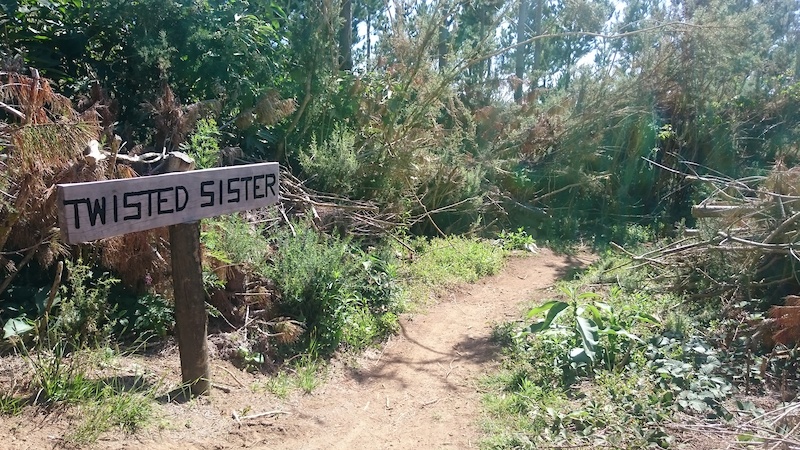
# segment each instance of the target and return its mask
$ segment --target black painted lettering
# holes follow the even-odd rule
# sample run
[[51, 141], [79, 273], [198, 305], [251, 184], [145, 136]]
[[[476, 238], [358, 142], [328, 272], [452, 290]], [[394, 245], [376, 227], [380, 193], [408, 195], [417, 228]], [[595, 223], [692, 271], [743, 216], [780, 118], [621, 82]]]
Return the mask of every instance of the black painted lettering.
[[87, 203], [88, 205], [89, 199], [87, 198], [83, 199], [69, 200], [64, 200], [63, 204], [66, 206], [73, 205], [73, 215], [74, 219], [75, 229], [80, 229], [80, 222], [78, 205], [82, 203]]
[[[162, 204], [168, 202], [169, 198], [162, 196], [163, 190], [159, 190], [157, 194], [157, 212], [159, 215], [173, 213], [175, 209], [168, 209], [162, 208]], [[173, 189], [168, 189], [171, 190]]]
[[158, 193], [158, 190], [148, 190], [143, 192], [147, 194], [148, 200], [147, 204], [148, 208], [148, 217], [152, 217], [153, 213], [153, 195]]
[[126, 192], [123, 196], [123, 204], [124, 208], [135, 208], [137, 213], [124, 216], [123, 219], [124, 221], [131, 220], [136, 220], [141, 219], [141, 202], [129, 202], [129, 197], [135, 197], [141, 194], [140, 192]]
[[259, 190], [258, 181], [260, 179], [264, 179], [266, 175], [255, 175], [253, 178], [253, 197], [254, 199], [258, 199], [266, 197], [266, 194], [259, 194]]
[[274, 188], [277, 182], [277, 178], [275, 174], [266, 174], [266, 188], [270, 191], [272, 196], [277, 196], [276, 192], [275, 192]]
[[[183, 186], [175, 186], [175, 200], [176, 204], [175, 209], [176, 212], [183, 211], [188, 203], [189, 197], [188, 190]], [[184, 193], [183, 194], [183, 204], [180, 203], [180, 192]], [[213, 198], [213, 192], [212, 195]]]
[[244, 190], [245, 201], [249, 201], [249, 193], [248, 186], [249, 182], [254, 178], [251, 176], [247, 176], [249, 177], [244, 177], [240, 178], [240, 181], [244, 182], [244, 187], [243, 192]]
[[114, 195], [113, 196], [113, 217], [114, 223], [118, 223], [118, 199], [116, 194]]
[[220, 205], [224, 203], [223, 196], [223, 181], [221, 180], [219, 180], [219, 203]]
[[240, 202], [240, 189], [237, 187], [233, 187], [233, 183], [239, 180], [239, 178], [231, 178], [227, 180], [227, 192], [230, 196], [235, 194], [235, 199], [229, 197], [226, 203], [236, 203]]
[[98, 217], [100, 218], [101, 224], [105, 225], [106, 221], [106, 198], [102, 197], [100, 200], [96, 199], [94, 201], [94, 208], [92, 208], [91, 202], [87, 200], [86, 204], [87, 204], [88, 213], [90, 224], [91, 226], [95, 226]]
[[214, 206], [214, 201], [215, 199], [214, 192], [205, 188], [209, 187], [214, 185], [214, 181], [210, 180], [201, 182], [200, 193], [201, 191], [201, 197], [208, 198], [208, 201], [204, 202], [200, 204], [201, 207], [205, 207]]

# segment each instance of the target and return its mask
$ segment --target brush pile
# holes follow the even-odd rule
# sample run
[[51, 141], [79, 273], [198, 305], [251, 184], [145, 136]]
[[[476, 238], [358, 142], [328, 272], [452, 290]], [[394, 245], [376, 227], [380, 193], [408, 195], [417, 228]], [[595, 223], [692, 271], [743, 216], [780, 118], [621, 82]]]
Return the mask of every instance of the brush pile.
[[797, 275], [797, 268], [800, 263], [800, 167], [788, 167], [779, 162], [766, 175], [735, 179], [713, 176], [688, 175], [688, 179], [704, 184], [708, 193], [705, 199], [694, 206], [692, 212], [697, 222], [697, 228], [682, 230], [683, 237], [667, 245], [639, 255], [631, 255], [635, 260], [660, 268], [659, 273], [667, 273], [674, 291], [697, 300], [717, 298], [730, 308], [742, 301], [750, 302], [756, 300], [768, 314], [765, 324], [769, 326], [771, 333], [763, 333], [769, 346], [776, 344], [792, 346], [800, 342], [800, 303], [795, 300], [800, 292], [800, 279]]

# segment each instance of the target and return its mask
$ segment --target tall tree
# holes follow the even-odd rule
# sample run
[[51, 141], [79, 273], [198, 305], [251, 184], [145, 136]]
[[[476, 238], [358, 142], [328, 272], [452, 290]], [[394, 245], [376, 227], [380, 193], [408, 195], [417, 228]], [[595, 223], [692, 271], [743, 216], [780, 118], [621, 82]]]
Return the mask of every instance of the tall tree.
[[514, 99], [516, 103], [521, 103], [523, 99], [523, 95], [524, 89], [523, 82], [526, 70], [526, 62], [528, 50], [528, 44], [524, 43], [527, 39], [529, 7], [528, 0], [520, 0], [517, 21], [517, 46], [515, 52], [515, 71], [516, 83], [514, 94]]
[[353, 7], [352, 0], [342, 0], [340, 13], [341, 27], [339, 31], [339, 50], [340, 70], [348, 71], [353, 69], [353, 64], [352, 48], [353, 44]]

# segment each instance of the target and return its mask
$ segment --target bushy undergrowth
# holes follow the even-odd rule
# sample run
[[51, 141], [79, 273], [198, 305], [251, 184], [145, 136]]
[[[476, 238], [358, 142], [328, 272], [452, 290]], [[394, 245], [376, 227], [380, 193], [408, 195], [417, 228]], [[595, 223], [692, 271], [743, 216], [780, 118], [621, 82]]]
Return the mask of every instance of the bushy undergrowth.
[[724, 341], [727, 326], [720, 326], [718, 310], [692, 306], [679, 297], [643, 290], [648, 271], [630, 271], [631, 261], [609, 254], [583, 275], [582, 279], [561, 285], [558, 297], [537, 304], [522, 323], [508, 324], [497, 329], [496, 339], [505, 346], [504, 369], [498, 374], [486, 379], [485, 406], [488, 412], [486, 448], [537, 448], [541, 446], [604, 446], [618, 448], [669, 447], [676, 442], [668, 425], [676, 412], [727, 421], [738, 417], [752, 418], [753, 405], [740, 396], [744, 389], [753, 389], [758, 375], [751, 369], [756, 362], [738, 356]]
[[291, 229], [282, 229], [270, 238], [278, 250], [272, 258], [272, 265], [267, 268], [267, 274], [275, 283], [282, 297], [279, 306], [281, 313], [304, 323], [306, 330], [301, 340], [301, 345], [307, 348], [313, 347], [322, 355], [328, 355], [343, 343], [352, 348], [360, 349], [395, 329], [399, 302], [393, 256], [388, 252], [369, 254], [362, 251], [348, 239], [321, 235], [305, 224], [299, 222]]

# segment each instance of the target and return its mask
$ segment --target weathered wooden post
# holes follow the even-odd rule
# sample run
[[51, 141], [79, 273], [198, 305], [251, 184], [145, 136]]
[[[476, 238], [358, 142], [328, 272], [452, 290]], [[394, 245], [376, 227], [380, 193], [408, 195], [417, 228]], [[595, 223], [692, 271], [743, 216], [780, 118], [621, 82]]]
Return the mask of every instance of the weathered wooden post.
[[67, 242], [73, 244], [169, 225], [177, 334], [183, 382], [189, 386], [193, 396], [209, 392], [210, 376], [206, 338], [207, 328], [200, 248], [199, 219], [270, 205], [279, 200], [279, 163], [262, 163], [240, 166], [179, 172], [144, 177], [58, 185], [58, 209], [61, 232]]
[[202, 275], [202, 263], [200, 251], [200, 225], [198, 221], [181, 224], [171, 225], [169, 229], [176, 326], [176, 334], [180, 354], [182, 378], [183, 382], [188, 385], [193, 396], [204, 394], [210, 389], [210, 374], [207, 345], [207, 315], [205, 307], [205, 296]]
[[[204, 395], [210, 390], [211, 376], [208, 358], [207, 338], [207, 315], [205, 307], [205, 295], [202, 276], [202, 260], [200, 240], [200, 221], [169, 225], [170, 250], [176, 325], [176, 336], [178, 343], [180, 357], [182, 381], [189, 388], [191, 395]], [[194, 160], [178, 158], [179, 164], [168, 164], [166, 172], [180, 172], [194, 169]]]

